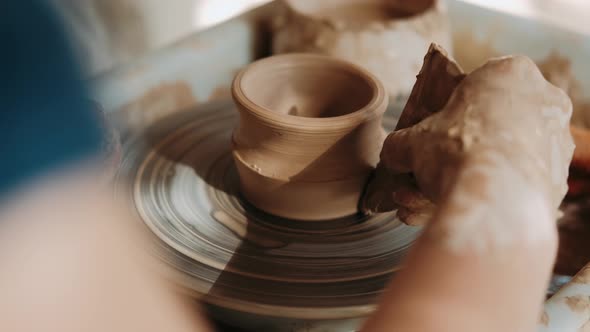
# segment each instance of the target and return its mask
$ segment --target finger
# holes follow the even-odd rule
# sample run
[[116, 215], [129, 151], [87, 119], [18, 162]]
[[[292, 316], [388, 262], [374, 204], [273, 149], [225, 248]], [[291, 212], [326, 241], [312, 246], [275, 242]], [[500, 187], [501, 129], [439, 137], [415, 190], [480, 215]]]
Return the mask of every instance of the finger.
[[396, 175], [396, 187], [392, 194], [392, 201], [398, 208], [397, 216], [404, 223], [411, 226], [421, 226], [428, 223], [434, 213], [435, 206], [429, 199], [424, 196], [418, 187], [413, 177], [409, 175]]
[[413, 180], [412, 182], [407, 182], [398, 186], [392, 196], [393, 201], [398, 205], [415, 212], [418, 212], [426, 210], [433, 209], [434, 205], [420, 190]]
[[424, 210], [420, 212], [416, 212], [403, 207], [400, 207], [397, 212], [397, 217], [405, 224], [411, 226], [423, 226], [428, 224], [432, 218], [434, 210]]
[[424, 206], [428, 205], [427, 199], [422, 195], [413, 178], [410, 174], [393, 174], [385, 167], [380, 163], [364, 191], [360, 204], [360, 210], [367, 214], [388, 212], [396, 209], [400, 206], [405, 206], [411, 209], [419, 210]]
[[359, 201], [359, 210], [366, 214], [381, 213], [395, 210], [397, 207], [391, 198], [395, 189], [395, 177], [401, 175], [398, 173], [410, 173], [411, 167], [411, 163], [409, 162], [410, 148], [406, 141], [406, 137], [402, 134], [405, 130], [392, 133], [385, 139], [380, 156], [380, 162], [369, 178]]
[[380, 156], [383, 166], [393, 173], [410, 173], [413, 168], [413, 147], [412, 140], [414, 127], [405, 129], [390, 133], [384, 142], [381, 154]]

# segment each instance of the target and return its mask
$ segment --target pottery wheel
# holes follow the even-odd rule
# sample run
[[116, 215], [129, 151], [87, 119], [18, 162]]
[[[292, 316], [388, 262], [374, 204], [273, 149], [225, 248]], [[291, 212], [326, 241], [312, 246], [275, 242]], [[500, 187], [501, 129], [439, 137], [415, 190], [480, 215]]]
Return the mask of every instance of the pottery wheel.
[[[237, 112], [229, 101], [178, 114], [159, 122], [143, 134], [125, 140], [121, 176], [131, 180], [131, 195], [139, 216], [159, 239], [159, 256], [179, 272], [181, 285], [194, 293], [206, 295], [204, 300], [219, 306], [251, 313], [298, 318], [337, 318], [365, 315], [374, 307], [377, 296], [399, 266], [400, 262], [419, 230], [400, 223], [392, 212], [371, 217], [356, 215], [340, 219], [315, 222], [289, 220], [269, 215], [248, 204], [239, 194], [238, 179], [230, 153], [230, 135], [237, 121]], [[390, 115], [385, 121], [386, 129], [393, 128], [395, 119]]]

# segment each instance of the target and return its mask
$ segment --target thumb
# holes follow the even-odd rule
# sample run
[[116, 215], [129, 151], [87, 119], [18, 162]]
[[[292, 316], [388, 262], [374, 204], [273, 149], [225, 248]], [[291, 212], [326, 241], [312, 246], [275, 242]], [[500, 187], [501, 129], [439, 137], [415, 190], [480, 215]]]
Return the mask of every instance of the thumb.
[[411, 173], [413, 169], [413, 149], [412, 138], [414, 129], [412, 127], [401, 130], [389, 134], [384, 142], [380, 157], [381, 162], [385, 168], [386, 168], [392, 173]]

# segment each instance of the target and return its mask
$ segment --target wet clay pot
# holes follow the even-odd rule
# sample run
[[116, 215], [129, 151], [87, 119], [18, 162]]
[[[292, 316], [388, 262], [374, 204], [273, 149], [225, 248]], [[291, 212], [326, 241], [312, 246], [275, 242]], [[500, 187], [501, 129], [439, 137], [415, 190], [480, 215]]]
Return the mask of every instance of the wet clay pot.
[[378, 161], [384, 136], [381, 121], [387, 105], [388, 97], [382, 85], [372, 74], [358, 66], [331, 57], [307, 54], [289, 54], [262, 59], [250, 65], [238, 74], [233, 83], [232, 93], [240, 115], [240, 121], [233, 135], [233, 155], [240, 179], [241, 190], [246, 199], [256, 207], [271, 214], [292, 219], [309, 220], [332, 219], [356, 213], [359, 196], [367, 177]]
[[323, 54], [339, 57], [360, 65], [372, 72], [383, 82], [390, 97], [407, 96], [411, 91], [415, 78], [421, 67], [424, 55], [427, 51], [431, 42], [435, 42], [448, 50], [452, 49], [450, 25], [446, 8], [441, 0], [282, 0], [281, 13], [275, 18], [273, 26], [273, 50], [275, 54], [293, 52], [307, 52]]

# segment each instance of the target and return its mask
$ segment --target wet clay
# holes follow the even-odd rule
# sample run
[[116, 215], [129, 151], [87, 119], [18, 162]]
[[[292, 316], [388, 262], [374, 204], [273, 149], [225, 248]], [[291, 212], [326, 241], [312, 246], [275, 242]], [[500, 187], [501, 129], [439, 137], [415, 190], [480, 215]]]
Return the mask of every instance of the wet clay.
[[[442, 221], [433, 224], [429, 231], [436, 238], [443, 237], [450, 248], [457, 250], [482, 250], [504, 246], [534, 242], [553, 236], [557, 210], [567, 190], [566, 178], [574, 147], [569, 127], [572, 108], [571, 101], [563, 91], [546, 81], [534, 63], [523, 55], [493, 59], [463, 78], [457, 86], [442, 109], [414, 126], [391, 134], [385, 141], [380, 162], [392, 173], [414, 172], [420, 192], [433, 203], [444, 202], [437, 218]], [[524, 202], [517, 207], [513, 202]], [[449, 88], [440, 86], [437, 90]]]
[[274, 20], [273, 53], [306, 52], [324, 54], [342, 58], [365, 67], [382, 81], [391, 97], [409, 94], [422, 61], [423, 54], [427, 51], [429, 45], [433, 40], [450, 49], [451, 43], [450, 28], [446, 10], [441, 1], [435, 0], [407, 1], [395, 1], [375, 0], [371, 1], [351, 0], [330, 0], [326, 1], [304, 0], [283, 0], [281, 11]]
[[367, 177], [377, 163], [384, 134], [381, 123], [388, 99], [383, 87], [375, 77], [363, 69], [347, 62], [324, 56], [300, 54], [292, 54], [263, 59], [249, 66], [235, 78], [232, 90], [234, 99], [240, 113], [240, 121], [233, 135], [233, 155], [239, 173], [242, 193], [254, 206], [271, 214], [288, 218], [306, 220], [332, 219], [356, 213], [359, 196]]
[[[452, 60], [441, 46], [432, 43], [429, 49], [411, 94], [396, 126], [396, 130], [410, 127], [442, 109], [457, 86], [466, 75], [456, 62]], [[398, 215], [403, 222], [412, 225], [420, 225], [425, 223], [430, 216], [435, 206], [418, 189], [415, 179], [411, 174], [392, 174], [384, 164], [380, 162], [366, 188], [360, 204], [361, 211], [368, 214], [386, 212], [398, 209]], [[382, 151], [383, 155], [387, 151]]]
[[[576, 78], [571, 61], [568, 57], [561, 54], [554, 49], [549, 55], [544, 58], [537, 60], [537, 65], [547, 80], [556, 86], [562, 89], [568, 94], [572, 101], [574, 108], [571, 121], [572, 124], [581, 127], [590, 128], [590, 103], [584, 95], [580, 82]], [[466, 72], [470, 72], [485, 63], [487, 59], [502, 56], [503, 53], [496, 49], [489, 39], [479, 39], [472, 31], [465, 29], [458, 29], [453, 36], [454, 55], [455, 59]]]
[[[456, 62], [449, 58], [445, 51], [434, 44], [426, 55], [423, 66], [408, 102], [405, 107], [396, 129], [406, 128], [419, 122], [442, 109], [458, 84], [466, 75]], [[374, 175], [375, 180], [371, 181], [361, 204], [361, 209], [366, 213], [373, 213], [389, 211], [399, 209], [398, 214], [403, 221], [412, 225], [420, 225], [426, 223], [432, 214], [425, 214], [428, 201], [416, 188], [416, 184], [412, 177], [407, 175], [391, 175], [380, 163]], [[571, 165], [569, 181], [570, 194], [577, 196], [588, 192], [588, 181], [590, 170], [590, 142], [590, 134], [581, 127], [571, 126], [571, 131], [576, 147]], [[539, 68], [549, 82], [567, 92], [570, 97], [578, 95], [578, 84], [573, 77], [570, 61], [553, 52], [546, 59], [539, 63]]]

